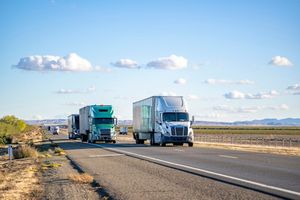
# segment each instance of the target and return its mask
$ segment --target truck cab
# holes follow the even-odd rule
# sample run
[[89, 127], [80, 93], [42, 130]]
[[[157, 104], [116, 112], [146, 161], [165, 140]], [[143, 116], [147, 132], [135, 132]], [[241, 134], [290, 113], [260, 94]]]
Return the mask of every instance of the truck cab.
[[193, 122], [193, 116], [191, 121], [188, 111], [186, 102], [182, 96], [153, 96], [146, 99], [139, 101], [133, 103], [133, 136], [137, 144], [143, 144], [145, 140], [150, 140], [150, 145], [155, 145], [159, 144], [164, 147], [168, 143], [172, 143], [175, 145], [182, 145], [186, 143], [191, 147], [193, 146], [194, 138], [193, 130], [191, 126]]
[[94, 143], [94, 142], [99, 141], [111, 142], [116, 143], [116, 133], [115, 128], [117, 124], [117, 120], [114, 116], [114, 111], [112, 106], [110, 105], [91, 105], [80, 109], [80, 132], [82, 136], [82, 140]]

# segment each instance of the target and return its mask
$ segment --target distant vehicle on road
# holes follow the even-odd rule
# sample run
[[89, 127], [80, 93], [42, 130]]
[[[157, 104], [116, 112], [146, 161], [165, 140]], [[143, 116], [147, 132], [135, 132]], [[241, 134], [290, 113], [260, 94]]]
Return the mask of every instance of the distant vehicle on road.
[[50, 128], [50, 132], [54, 135], [58, 135], [60, 130], [59, 126], [51, 126]]
[[69, 139], [73, 139], [80, 138], [79, 127], [79, 114], [73, 114], [69, 116], [68, 117], [68, 133]]
[[123, 126], [119, 128], [121, 129], [120, 130], [119, 134], [122, 135], [127, 135], [128, 133], [128, 127], [124, 126]]
[[117, 124], [117, 118], [114, 117], [114, 111], [112, 106], [110, 105], [91, 105], [81, 108], [79, 111], [79, 127], [81, 138], [81, 139], [84, 143], [85, 141], [94, 143], [97, 141], [102, 141], [116, 143], [116, 133], [115, 128]]
[[133, 136], [137, 144], [144, 144], [145, 140], [150, 140], [150, 145], [159, 145], [164, 146], [168, 143], [172, 143], [175, 145], [182, 145], [187, 142], [190, 147], [193, 147], [194, 137], [193, 130], [191, 126], [194, 120], [192, 119], [190, 122], [190, 119], [186, 103], [182, 96], [153, 96], [146, 99], [139, 101], [133, 103]]

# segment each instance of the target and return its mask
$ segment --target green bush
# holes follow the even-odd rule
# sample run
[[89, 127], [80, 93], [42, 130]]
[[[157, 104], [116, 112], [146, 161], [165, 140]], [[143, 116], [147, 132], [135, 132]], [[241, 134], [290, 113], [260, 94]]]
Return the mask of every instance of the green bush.
[[12, 142], [12, 140], [13, 136], [14, 136], [21, 133], [22, 131], [26, 131], [28, 128], [27, 124], [22, 120], [19, 119], [14, 116], [10, 115], [12, 116], [6, 116], [0, 119], [0, 144], [8, 144]]

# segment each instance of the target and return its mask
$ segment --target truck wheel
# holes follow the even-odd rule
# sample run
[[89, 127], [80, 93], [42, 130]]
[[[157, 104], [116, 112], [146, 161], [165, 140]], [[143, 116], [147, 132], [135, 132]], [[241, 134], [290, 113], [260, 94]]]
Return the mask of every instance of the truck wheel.
[[114, 140], [111, 142], [115, 144], [116, 142], [116, 140]]
[[161, 143], [161, 146], [164, 147], [166, 146], [166, 143]]
[[193, 147], [193, 143], [188, 143], [189, 148], [190, 147]]
[[70, 132], [68, 135], [68, 139], [71, 139]]

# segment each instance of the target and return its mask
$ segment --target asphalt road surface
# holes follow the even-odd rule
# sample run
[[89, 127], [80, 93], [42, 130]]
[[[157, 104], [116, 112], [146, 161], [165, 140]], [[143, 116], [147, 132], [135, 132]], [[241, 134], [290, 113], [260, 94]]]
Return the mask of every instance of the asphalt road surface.
[[67, 140], [65, 135], [60, 135], [53, 138], [67, 153], [70, 159], [77, 163], [83, 170], [89, 173], [116, 199], [272, 199], [281, 198], [300, 199], [300, 158], [293, 156], [287, 156], [228, 150], [208, 148], [195, 148], [174, 146], [166, 147], [155, 147], [147, 145], [139, 145], [128, 143], [106, 144], [102, 143], [94, 144], [82, 143], [78, 140], [74, 141]]

